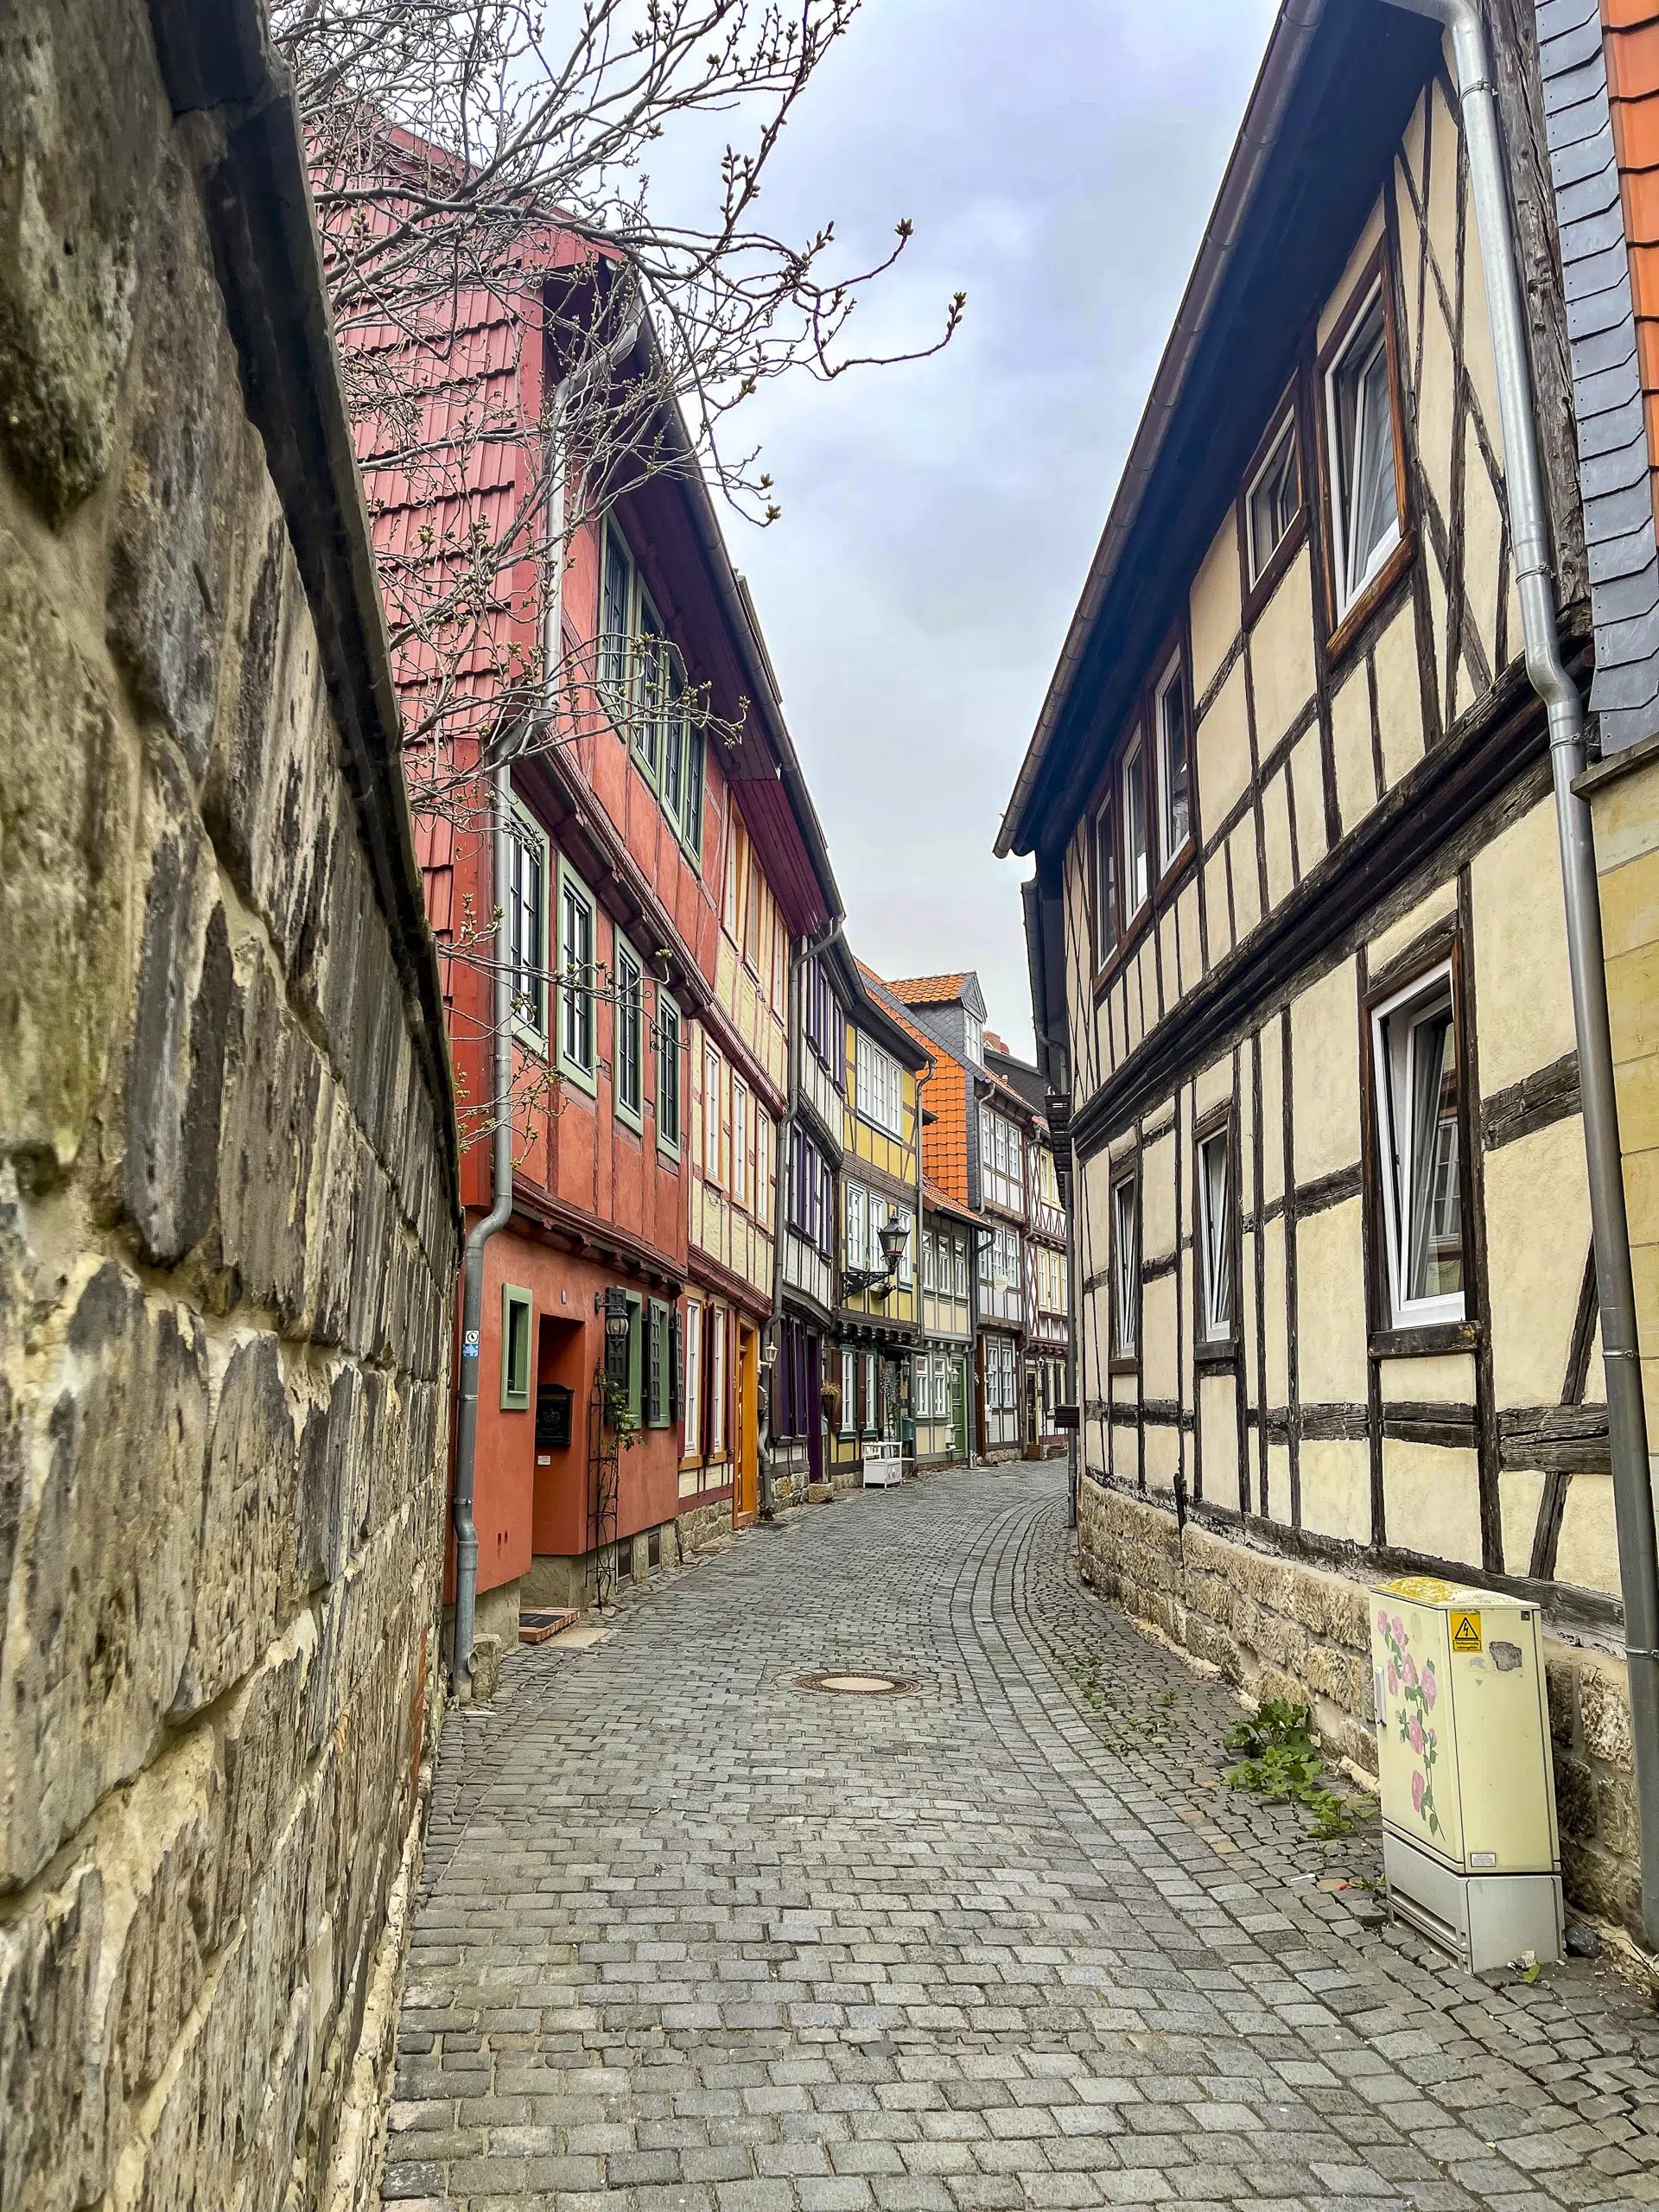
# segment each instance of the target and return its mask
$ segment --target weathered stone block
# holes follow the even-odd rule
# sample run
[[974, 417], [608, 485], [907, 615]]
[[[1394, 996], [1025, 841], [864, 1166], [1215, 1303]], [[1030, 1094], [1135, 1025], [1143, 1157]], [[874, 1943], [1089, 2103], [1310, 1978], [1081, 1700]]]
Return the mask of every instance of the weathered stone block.
[[1581, 1758], [1557, 1749], [1554, 1762], [1555, 1789], [1559, 1823], [1564, 1834], [1571, 1834], [1587, 1839], [1595, 1837], [1598, 1828], [1598, 1809], [1594, 1776], [1589, 1766]]
[[20, 0], [0, 25], [0, 421], [18, 472], [57, 518], [84, 499], [111, 465], [119, 383], [131, 340], [137, 270], [137, 238], [169, 121], [141, 9], [123, 3], [90, 10], [68, 0]]
[[125, 1092], [124, 1198], [148, 1259], [163, 1267], [176, 1262], [204, 1236], [213, 1218], [228, 1019], [234, 982], [226, 922], [210, 854], [175, 784], [175, 772], [164, 766], [160, 779], [171, 819], [154, 846]]
[[1546, 1658], [1547, 1697], [1551, 1734], [1555, 1744], [1570, 1749], [1579, 1742], [1577, 1715], [1577, 1666], [1570, 1661]]
[[189, 1647], [173, 1710], [175, 1719], [212, 1701], [247, 1674], [274, 1637], [294, 1549], [296, 1443], [275, 1336], [262, 1333], [236, 1345], [219, 1387], [201, 1496], [194, 1616]]
[[200, 1325], [185, 1309], [153, 1300], [112, 1262], [92, 1267], [75, 1287], [67, 1323], [37, 1403], [0, 1684], [0, 1878], [20, 1881], [34, 1872], [106, 1792], [143, 1764], [179, 1686], [194, 1599], [207, 1402], [206, 1358]]
[[310, 1200], [324, 1074], [315, 1048], [288, 1013], [276, 977], [264, 961], [256, 957], [237, 975], [227, 1033], [226, 1089], [219, 1149], [218, 1196], [223, 1259], [251, 1302], [273, 1306], [285, 1323], [296, 1323], [304, 1311], [307, 1257], [310, 1234]]
[[142, 709], [157, 717], [178, 743], [194, 778], [200, 779], [208, 758], [227, 597], [234, 509], [247, 485], [221, 479], [251, 435], [244, 419], [234, 354], [223, 329], [222, 312], [194, 184], [175, 156], [164, 160], [142, 249], [143, 332], [133, 361], [133, 421], [111, 556], [106, 622], [109, 641]]
[[69, 2212], [78, 2196], [77, 2135], [103, 1929], [103, 1885], [97, 1867], [83, 1864], [53, 1893], [35, 1897], [22, 1916], [0, 1927], [0, 2206], [21, 2206], [26, 2186], [32, 2186], [31, 2212]]
[[1599, 1662], [1587, 1653], [1577, 1670], [1578, 1704], [1582, 1726], [1584, 1747], [1591, 1755], [1627, 1772], [1633, 1769], [1633, 1751], [1628, 1687], [1622, 1670]]
[[0, 528], [0, 1153], [30, 1162], [35, 1174], [57, 1175], [78, 1154], [129, 990], [124, 938], [136, 784], [136, 753], [123, 739], [63, 620], [35, 578], [36, 563], [11, 534]]

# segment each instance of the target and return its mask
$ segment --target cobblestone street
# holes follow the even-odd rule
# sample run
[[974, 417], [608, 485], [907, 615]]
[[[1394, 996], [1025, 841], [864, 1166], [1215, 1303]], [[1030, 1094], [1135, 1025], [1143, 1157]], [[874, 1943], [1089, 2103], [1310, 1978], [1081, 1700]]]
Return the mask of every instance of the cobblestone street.
[[[1300, 1820], [1225, 1790], [1221, 1738], [1238, 1705], [1080, 1588], [1067, 1558], [1061, 1471], [1022, 1468], [950, 1475], [797, 1513], [627, 1603], [601, 1643], [516, 1654], [493, 1709], [448, 1723], [410, 1967], [385, 2197], [434, 2208], [549, 2204], [581, 2212], [971, 2212], [1128, 2203], [1522, 2212], [1659, 2202], [1659, 2023], [1593, 1964], [1474, 1982], [1382, 1920], [1367, 1889], [1319, 1886], [1376, 1874], [1375, 1834], [1313, 1845]], [[798, 1675], [829, 1669], [889, 1670], [916, 1681], [910, 1694], [865, 1699], [803, 1692]]]

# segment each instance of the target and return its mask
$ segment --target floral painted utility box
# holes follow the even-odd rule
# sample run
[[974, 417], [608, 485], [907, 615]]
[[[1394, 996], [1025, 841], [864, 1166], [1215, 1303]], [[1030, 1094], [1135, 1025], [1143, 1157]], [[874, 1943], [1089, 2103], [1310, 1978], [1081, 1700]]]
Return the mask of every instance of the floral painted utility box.
[[1529, 1954], [1541, 1962], [1561, 1955], [1562, 1916], [1559, 1848], [1538, 1608], [1516, 1599], [1422, 1575], [1382, 1585], [1372, 1592], [1371, 1640], [1386, 1869], [1393, 1908], [1479, 1973]]

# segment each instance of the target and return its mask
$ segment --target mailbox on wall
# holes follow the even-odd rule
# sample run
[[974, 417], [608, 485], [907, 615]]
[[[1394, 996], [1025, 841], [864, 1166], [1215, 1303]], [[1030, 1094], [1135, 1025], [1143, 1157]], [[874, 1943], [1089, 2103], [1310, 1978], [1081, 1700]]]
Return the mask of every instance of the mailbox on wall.
[[555, 1382], [539, 1384], [537, 1395], [535, 1442], [537, 1453], [569, 1448], [572, 1439], [572, 1391], [568, 1386]]

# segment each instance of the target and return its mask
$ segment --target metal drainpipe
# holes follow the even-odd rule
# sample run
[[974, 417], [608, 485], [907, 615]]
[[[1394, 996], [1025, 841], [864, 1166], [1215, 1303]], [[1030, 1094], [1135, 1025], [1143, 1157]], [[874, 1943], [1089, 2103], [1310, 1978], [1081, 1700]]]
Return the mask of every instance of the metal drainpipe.
[[1546, 706], [1557, 817], [1602, 1334], [1641, 1838], [1643, 1920], [1649, 1948], [1659, 1948], [1659, 1575], [1624, 1191], [1623, 1181], [1592, 833], [1588, 805], [1572, 789], [1585, 765], [1583, 702], [1560, 655], [1547, 508], [1541, 482], [1521, 289], [1510, 226], [1495, 85], [1482, 19], [1472, 0], [1386, 0], [1446, 26], [1452, 34], [1496, 359], [1510, 512], [1529, 676]]
[[[474, 1517], [477, 1414], [485, 1246], [511, 1217], [512, 1205], [511, 989], [508, 970], [505, 892], [509, 879], [512, 753], [510, 747], [492, 772], [496, 922], [493, 940], [493, 1205], [467, 1234], [463, 1262], [462, 1358], [452, 1517], [456, 1536], [456, 1593], [451, 1675], [458, 1701], [470, 1702], [474, 1644], [479, 1543]], [[562, 429], [564, 410], [572, 393], [601, 372], [609, 372], [632, 350], [643, 324], [643, 309], [620, 336], [596, 357], [555, 387], [550, 400], [548, 522], [544, 548], [549, 590], [543, 621], [543, 709], [549, 721], [556, 713], [557, 671], [562, 661], [563, 582], [565, 552], [565, 487]]]
[[479, 1547], [474, 1510], [485, 1246], [511, 1215], [512, 1203], [511, 991], [508, 972], [505, 897], [509, 872], [511, 761], [504, 758], [493, 770], [493, 859], [496, 920], [493, 940], [493, 1204], [467, 1234], [464, 1252], [461, 1363], [453, 1514], [456, 1541], [456, 1586], [451, 1676], [455, 1695], [461, 1704], [471, 1702]]

